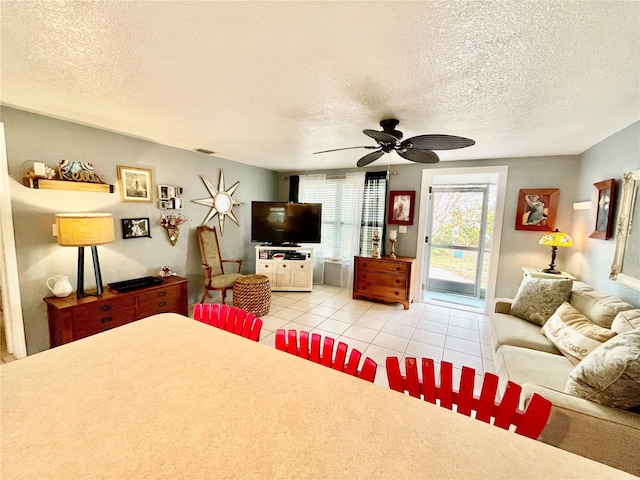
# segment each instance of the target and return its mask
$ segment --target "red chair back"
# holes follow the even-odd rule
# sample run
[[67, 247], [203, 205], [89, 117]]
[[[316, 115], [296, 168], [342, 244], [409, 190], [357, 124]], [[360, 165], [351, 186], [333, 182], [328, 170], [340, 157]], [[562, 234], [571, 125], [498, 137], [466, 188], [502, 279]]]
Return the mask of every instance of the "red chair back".
[[409, 395], [452, 410], [455, 404], [457, 412], [470, 417], [473, 411], [476, 419], [507, 430], [513, 425], [516, 433], [535, 439], [539, 436], [547, 422], [551, 409], [551, 402], [535, 393], [524, 411], [518, 408], [520, 398], [521, 386], [509, 381], [501, 401], [495, 401], [498, 384], [498, 377], [490, 373], [485, 373], [480, 395], [474, 396], [475, 369], [463, 367], [458, 391], [453, 388], [453, 365], [448, 362], [440, 362], [440, 384], [436, 383], [435, 367], [433, 359], [423, 358], [421, 362], [422, 379], [419, 379], [418, 364], [415, 358], [405, 357], [405, 376], [401, 372], [398, 357], [387, 357], [386, 362], [387, 374], [390, 388]]
[[259, 341], [263, 321], [252, 314], [242, 309], [232, 306], [216, 304], [196, 304], [194, 307], [194, 319], [213, 326], [255, 341]]
[[370, 382], [374, 381], [377, 369], [377, 363], [368, 357], [364, 360], [362, 367], [359, 371], [358, 369], [362, 354], [357, 350], [353, 348], [348, 356], [348, 346], [342, 342], [337, 343], [334, 356], [334, 349], [335, 339], [326, 336], [323, 341], [321, 335], [314, 333], [310, 335], [305, 331], [288, 330], [280, 329], [276, 331], [275, 344], [277, 349], [351, 375]]

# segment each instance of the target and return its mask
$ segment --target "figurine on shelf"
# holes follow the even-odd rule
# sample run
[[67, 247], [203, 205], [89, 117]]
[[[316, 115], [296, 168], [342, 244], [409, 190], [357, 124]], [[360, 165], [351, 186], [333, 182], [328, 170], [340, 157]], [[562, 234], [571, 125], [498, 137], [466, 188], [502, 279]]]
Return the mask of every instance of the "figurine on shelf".
[[380, 258], [380, 240], [379, 231], [375, 230], [373, 234], [372, 241], [372, 256], [375, 258]]

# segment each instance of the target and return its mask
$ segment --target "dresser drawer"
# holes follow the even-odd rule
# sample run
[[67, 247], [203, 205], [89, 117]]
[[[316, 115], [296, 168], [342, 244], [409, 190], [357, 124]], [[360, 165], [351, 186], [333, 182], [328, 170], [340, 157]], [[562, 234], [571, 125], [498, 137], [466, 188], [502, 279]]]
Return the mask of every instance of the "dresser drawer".
[[91, 309], [84, 309], [85, 315], [80, 311], [73, 311], [72, 326], [74, 339], [82, 338], [102, 332], [128, 323], [135, 319], [136, 309], [134, 304], [126, 308], [120, 305], [116, 307], [103, 310], [99, 309], [99, 313], [92, 310], [93, 314], [85, 314]]
[[358, 271], [356, 277], [356, 285], [364, 284], [373, 285], [373, 284], [387, 287], [405, 289], [407, 285], [407, 280], [406, 276], [399, 276], [388, 274], [375, 273], [369, 270], [365, 271]]
[[128, 309], [136, 306], [136, 299], [132, 296], [122, 298], [99, 301], [93, 301], [89, 303], [79, 305], [73, 309], [73, 317], [80, 319], [87, 317], [95, 317], [112, 314], [114, 311], [119, 310]]
[[356, 270], [365, 270], [369, 273], [375, 275], [399, 275], [406, 276], [408, 271], [408, 266], [403, 263], [372, 259], [373, 260], [367, 259], [357, 258]]
[[177, 285], [142, 293], [138, 296], [138, 315], [140, 319], [157, 313], [174, 312], [181, 312], [183, 302], [181, 286]]
[[396, 288], [374, 284], [365, 283], [363, 284], [358, 284], [354, 290], [354, 294], [360, 295], [371, 298], [379, 299], [388, 302], [400, 302], [405, 301], [408, 297], [408, 291], [404, 288]]

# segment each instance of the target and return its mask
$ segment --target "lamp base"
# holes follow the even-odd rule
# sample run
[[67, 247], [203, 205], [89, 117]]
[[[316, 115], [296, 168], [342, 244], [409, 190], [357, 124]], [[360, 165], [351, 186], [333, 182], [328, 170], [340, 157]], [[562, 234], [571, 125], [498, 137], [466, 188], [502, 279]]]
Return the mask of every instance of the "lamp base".
[[89, 296], [101, 296], [103, 292], [103, 287], [99, 262], [97, 248], [96, 246], [91, 246], [92, 256], [94, 269], [94, 273], [96, 281], [96, 293], [87, 293], [84, 289], [84, 247], [79, 247], [78, 252], [78, 262], [77, 283], [76, 298], [81, 298]]
[[551, 268], [547, 268], [542, 270], [543, 273], [556, 274], [561, 274], [562, 272]]

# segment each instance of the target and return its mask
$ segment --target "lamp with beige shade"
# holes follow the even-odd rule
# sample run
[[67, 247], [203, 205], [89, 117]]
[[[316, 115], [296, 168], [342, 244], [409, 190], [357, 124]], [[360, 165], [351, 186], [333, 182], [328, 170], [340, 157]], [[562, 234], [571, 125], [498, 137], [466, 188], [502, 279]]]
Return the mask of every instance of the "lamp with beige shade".
[[[113, 214], [109, 213], [64, 213], [55, 215], [58, 234], [58, 244], [62, 246], [78, 247], [77, 289], [76, 294], [77, 298], [88, 296], [100, 296], [103, 292], [103, 287], [97, 250], [97, 246], [115, 241], [115, 232]], [[87, 293], [84, 289], [84, 249], [87, 245], [91, 247], [96, 285], [96, 293]]]

